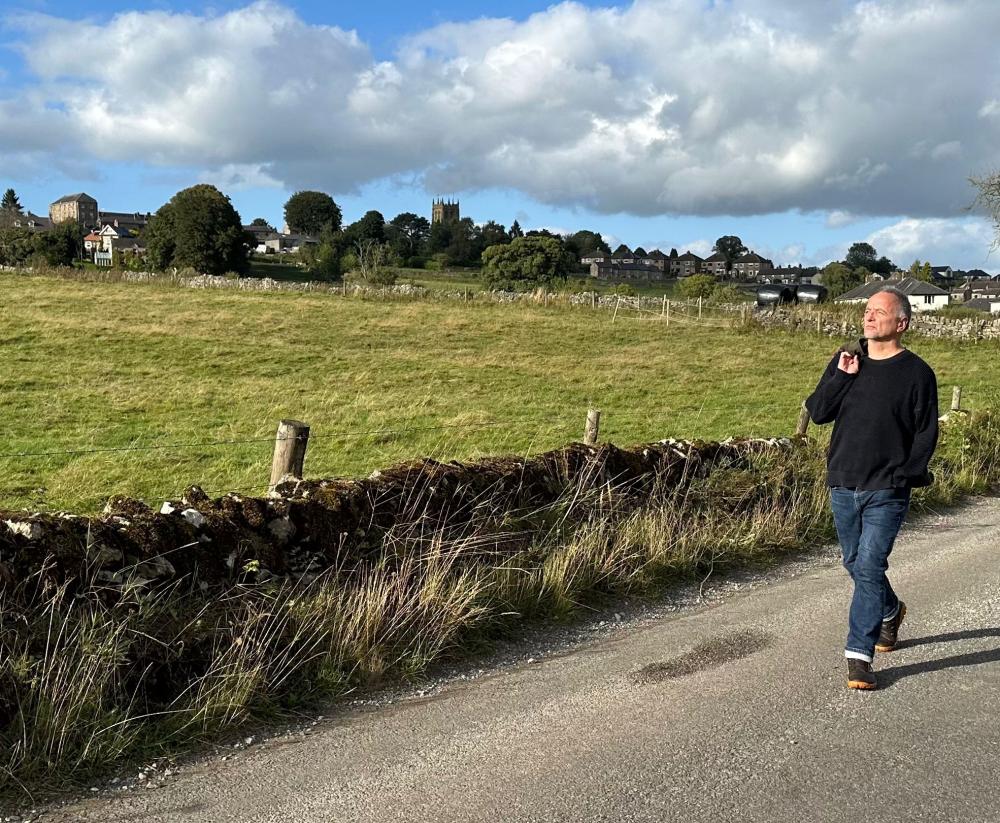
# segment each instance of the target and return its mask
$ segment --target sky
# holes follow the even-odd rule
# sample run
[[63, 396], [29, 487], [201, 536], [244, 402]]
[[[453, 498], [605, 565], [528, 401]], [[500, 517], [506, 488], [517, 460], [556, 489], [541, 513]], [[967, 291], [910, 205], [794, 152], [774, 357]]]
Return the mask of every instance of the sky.
[[208, 7], [180, 2], [105, 2], [90, 15], [65, 0], [15, 0], [0, 12], [0, 189], [15, 188], [23, 206], [41, 215], [61, 195], [84, 190], [110, 211], [155, 211], [182, 187], [211, 182], [229, 196], [246, 223], [260, 216], [281, 227], [283, 202], [296, 190], [328, 191], [341, 206], [347, 223], [376, 208], [388, 219], [405, 210], [429, 216], [433, 196], [459, 199], [463, 216], [565, 232], [586, 229], [601, 232], [611, 243], [709, 254], [716, 238], [732, 233], [778, 265], [820, 265], [843, 256], [851, 242], [867, 241], [904, 268], [917, 258], [939, 265], [1000, 271], [1000, 252], [991, 253], [995, 227], [969, 207], [976, 193], [968, 178], [1000, 170], [1000, 8], [996, 0], [643, 0], [628, 3], [462, 2], [221, 2]]

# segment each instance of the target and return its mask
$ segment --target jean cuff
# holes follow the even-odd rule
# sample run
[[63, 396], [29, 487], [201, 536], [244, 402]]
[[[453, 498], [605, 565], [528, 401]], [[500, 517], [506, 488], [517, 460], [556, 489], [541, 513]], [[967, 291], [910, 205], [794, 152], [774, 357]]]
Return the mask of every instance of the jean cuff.
[[845, 652], [845, 658], [861, 660], [872, 664], [873, 659], [873, 655], [854, 650], [848, 649]]

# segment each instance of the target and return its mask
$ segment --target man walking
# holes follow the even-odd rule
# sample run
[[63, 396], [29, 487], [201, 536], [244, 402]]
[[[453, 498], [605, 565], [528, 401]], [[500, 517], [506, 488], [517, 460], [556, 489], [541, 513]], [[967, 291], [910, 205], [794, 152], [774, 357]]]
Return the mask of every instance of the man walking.
[[827, 462], [832, 511], [842, 551], [843, 563], [854, 583], [845, 653], [848, 666], [848, 688], [871, 690], [878, 686], [871, 664], [875, 653], [893, 650], [907, 608], [894, 591], [886, 575], [889, 554], [909, 507], [911, 489], [931, 483], [928, 466], [938, 438], [937, 386], [934, 372], [923, 360], [902, 346], [900, 340], [910, 323], [911, 308], [907, 295], [888, 285], [870, 297], [864, 315], [864, 340], [835, 354], [806, 405], [813, 421], [819, 425], [835, 421]]

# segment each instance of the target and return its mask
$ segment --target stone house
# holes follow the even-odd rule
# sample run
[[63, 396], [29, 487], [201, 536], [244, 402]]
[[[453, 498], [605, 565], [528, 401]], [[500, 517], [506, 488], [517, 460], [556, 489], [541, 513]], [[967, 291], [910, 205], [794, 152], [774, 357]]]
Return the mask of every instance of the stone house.
[[711, 274], [720, 279], [724, 279], [727, 273], [726, 258], [722, 253], [716, 252], [704, 260], [701, 267], [702, 273]]
[[758, 280], [762, 272], [769, 271], [774, 268], [772, 261], [761, 256], [752, 251], [738, 257], [733, 263], [732, 272], [734, 278], [743, 281], [754, 281]]
[[701, 257], [687, 250], [685, 253], [674, 258], [669, 258], [669, 266], [671, 276], [678, 277], [685, 277], [690, 276], [699, 272], [704, 261]]
[[49, 217], [53, 225], [68, 221], [74, 220], [83, 227], [88, 228], [96, 227], [99, 223], [98, 201], [85, 193], [78, 193], [61, 197], [49, 206]]

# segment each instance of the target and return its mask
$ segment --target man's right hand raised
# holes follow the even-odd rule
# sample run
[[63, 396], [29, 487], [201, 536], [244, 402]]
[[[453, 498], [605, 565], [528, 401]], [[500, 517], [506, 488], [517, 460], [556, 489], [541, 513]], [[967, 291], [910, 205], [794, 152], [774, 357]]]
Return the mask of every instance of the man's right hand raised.
[[851, 375], [857, 374], [859, 370], [859, 357], [846, 352], [841, 352], [837, 368], [841, 371]]

